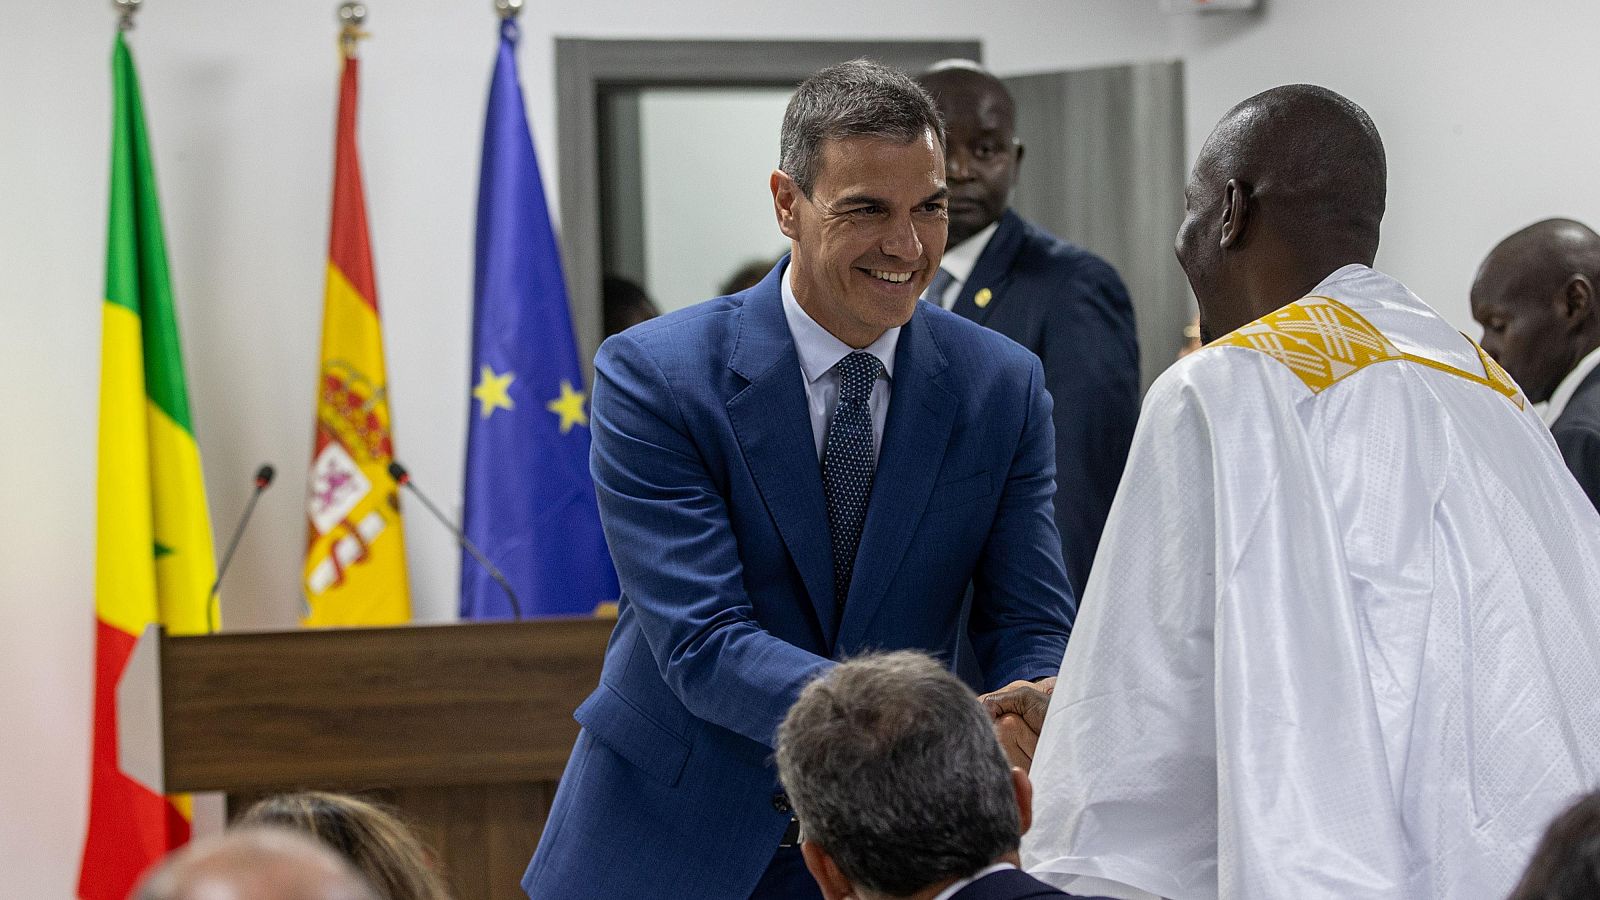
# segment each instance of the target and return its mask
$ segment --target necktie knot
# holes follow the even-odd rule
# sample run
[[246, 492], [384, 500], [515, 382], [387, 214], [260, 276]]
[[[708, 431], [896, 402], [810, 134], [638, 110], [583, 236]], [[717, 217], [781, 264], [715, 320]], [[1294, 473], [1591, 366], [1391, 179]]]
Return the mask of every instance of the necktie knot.
[[864, 404], [869, 396], [876, 378], [883, 368], [881, 361], [874, 355], [865, 351], [854, 351], [843, 358], [835, 365], [839, 375], [840, 403]]

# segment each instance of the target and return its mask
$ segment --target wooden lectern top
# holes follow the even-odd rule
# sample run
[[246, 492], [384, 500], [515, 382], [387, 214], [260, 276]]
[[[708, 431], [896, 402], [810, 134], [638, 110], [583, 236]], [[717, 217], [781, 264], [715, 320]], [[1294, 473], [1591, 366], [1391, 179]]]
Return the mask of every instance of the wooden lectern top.
[[314, 785], [440, 785], [555, 780], [560, 774], [579, 729], [570, 715], [597, 684], [605, 645], [615, 621], [600, 618], [163, 637], [159, 654], [166, 791], [258, 791]]

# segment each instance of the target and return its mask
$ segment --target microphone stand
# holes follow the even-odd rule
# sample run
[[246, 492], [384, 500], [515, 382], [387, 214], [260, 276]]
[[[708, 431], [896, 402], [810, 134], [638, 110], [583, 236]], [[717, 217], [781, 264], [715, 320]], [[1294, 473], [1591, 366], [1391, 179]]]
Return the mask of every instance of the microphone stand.
[[208, 593], [206, 604], [207, 634], [215, 634], [218, 593], [223, 577], [229, 566], [253, 511], [261, 495], [272, 482], [275, 472], [271, 464], [263, 464], [256, 473], [253, 490], [249, 498], [245, 509], [233, 533], [214, 581]]
[[392, 461], [389, 466], [389, 472], [397, 484], [410, 490], [424, 505], [434, 517], [450, 531], [456, 540], [503, 590], [511, 605], [514, 619], [519, 620], [523, 618], [522, 606], [511, 585], [497, 567], [484, 555], [459, 526], [455, 525], [413, 482], [409, 473], [400, 463]]

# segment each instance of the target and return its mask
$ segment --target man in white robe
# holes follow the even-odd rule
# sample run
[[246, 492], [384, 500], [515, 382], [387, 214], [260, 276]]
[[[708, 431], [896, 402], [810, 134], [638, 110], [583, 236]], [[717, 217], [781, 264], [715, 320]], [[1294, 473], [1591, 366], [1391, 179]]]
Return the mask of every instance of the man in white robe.
[[1027, 870], [1065, 889], [1128, 898], [1496, 898], [1511, 889], [1549, 819], [1600, 777], [1600, 519], [1564, 466], [1550, 434], [1511, 379], [1484, 353], [1396, 280], [1372, 269], [1384, 203], [1385, 160], [1377, 133], [1360, 107], [1325, 89], [1301, 85], [1275, 89], [1239, 104], [1216, 128], [1195, 165], [1176, 248], [1199, 301], [1208, 346], [1175, 365], [1151, 388], [1032, 763], [1037, 819], [1022, 848]]

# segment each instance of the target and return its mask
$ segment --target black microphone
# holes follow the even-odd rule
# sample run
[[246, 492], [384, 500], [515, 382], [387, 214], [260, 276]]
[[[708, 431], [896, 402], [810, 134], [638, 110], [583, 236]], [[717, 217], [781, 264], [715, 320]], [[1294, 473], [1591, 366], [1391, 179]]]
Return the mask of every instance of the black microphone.
[[254, 477], [254, 487], [246, 506], [234, 531], [213, 584], [208, 594], [206, 609], [207, 617], [207, 634], [215, 633], [216, 625], [215, 618], [218, 593], [220, 584], [241, 539], [244, 531], [260, 496], [272, 482], [275, 474], [274, 467], [270, 464], [261, 464]]
[[444, 525], [456, 539], [459, 545], [463, 547], [503, 590], [509, 599], [515, 620], [523, 619], [522, 606], [511, 585], [497, 567], [487, 559], [461, 528], [452, 521], [414, 484], [408, 471], [397, 461], [390, 461], [388, 472], [397, 484], [410, 490], [421, 501], [434, 517]]

